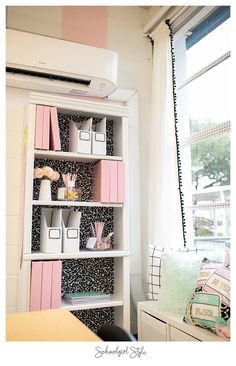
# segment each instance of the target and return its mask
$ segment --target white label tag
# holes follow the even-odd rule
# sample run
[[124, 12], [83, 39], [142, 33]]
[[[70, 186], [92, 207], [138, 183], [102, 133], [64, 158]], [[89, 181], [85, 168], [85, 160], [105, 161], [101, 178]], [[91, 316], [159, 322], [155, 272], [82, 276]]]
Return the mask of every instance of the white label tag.
[[104, 142], [105, 140], [105, 133], [95, 133], [95, 140], [100, 142]]
[[79, 137], [82, 141], [83, 140], [89, 141], [90, 139], [90, 132], [88, 131], [80, 131]]
[[77, 239], [78, 237], [78, 229], [67, 229], [67, 238], [70, 239]]
[[52, 239], [59, 239], [61, 237], [61, 233], [59, 229], [49, 229], [49, 238]]

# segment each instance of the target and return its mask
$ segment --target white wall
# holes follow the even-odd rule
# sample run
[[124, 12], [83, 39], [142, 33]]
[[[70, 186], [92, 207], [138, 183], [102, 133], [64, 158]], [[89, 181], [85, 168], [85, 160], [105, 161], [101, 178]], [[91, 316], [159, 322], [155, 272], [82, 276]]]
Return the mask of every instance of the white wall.
[[28, 100], [28, 92], [22, 90], [11, 88], [7, 88], [7, 93], [6, 116], [7, 120], [6, 127], [6, 185], [7, 189], [6, 202], [6, 302], [7, 312], [16, 312], [17, 279], [20, 261], [19, 262], [20, 254], [21, 238], [22, 216], [23, 190], [22, 190], [24, 178], [23, 150], [24, 146], [24, 136], [25, 110]]
[[[131, 272], [138, 274], [134, 271], [140, 269], [137, 253], [145, 262], [146, 258], [145, 253], [147, 244], [143, 238], [147, 237], [145, 221], [146, 217], [147, 188], [148, 164], [149, 134], [150, 102], [151, 68], [151, 46], [149, 42], [142, 32], [143, 26], [149, 21], [150, 11], [143, 10], [138, 7], [109, 7], [108, 16], [108, 48], [113, 49], [119, 53], [119, 74], [118, 85], [122, 88], [133, 89], [138, 91], [138, 110], [136, 123], [139, 129], [139, 136], [134, 126], [130, 126], [130, 145], [137, 144], [136, 152], [138, 156], [139, 167], [136, 163], [134, 155], [130, 162], [130, 170], [139, 169], [139, 182], [134, 182], [139, 188], [139, 197], [135, 196], [139, 201], [138, 206], [134, 196], [129, 202], [131, 207], [130, 214], [135, 218], [139, 209], [140, 220], [136, 224], [140, 223], [140, 236], [130, 234], [131, 242], [133, 237], [136, 239], [134, 243], [130, 242], [131, 252]], [[140, 281], [131, 276], [131, 287], [134, 282], [137, 286]], [[135, 227], [130, 228], [130, 231], [139, 229], [132, 218], [129, 220], [134, 222]], [[131, 171], [130, 174], [135, 177], [137, 172]], [[137, 190], [136, 185], [132, 189]], [[137, 289], [137, 294], [141, 290]], [[135, 298], [139, 299], [139, 294]]]
[[[140, 146], [137, 150], [139, 164], [140, 178], [141, 222], [145, 219], [145, 207], [147, 190], [146, 187], [146, 178], [148, 170], [147, 152], [148, 148], [149, 105], [150, 97], [150, 79], [151, 57], [151, 47], [149, 42], [142, 33], [142, 27], [148, 22], [151, 12], [137, 7], [130, 6], [122, 7], [114, 7], [108, 7], [108, 15], [107, 24], [108, 30], [107, 47], [119, 53], [118, 88], [124, 88], [138, 91], [139, 99], [139, 120], [137, 120], [137, 125], [139, 124], [140, 137], [138, 142], [138, 134], [135, 135], [136, 143]], [[60, 38], [60, 25], [61, 7], [9, 7], [7, 14], [7, 26], [37, 33], [49, 35]], [[7, 156], [8, 159], [14, 159], [8, 167], [12, 166], [10, 174], [14, 171], [19, 171], [19, 164], [22, 164], [20, 157], [22, 149], [23, 109], [26, 102], [27, 93], [22, 91], [17, 91], [9, 88], [7, 92], [7, 138], [10, 152]], [[16, 293], [18, 264], [17, 259], [19, 252], [18, 248], [20, 240], [17, 230], [13, 236], [10, 230], [10, 223], [7, 235], [7, 245], [12, 247], [7, 251], [8, 257], [8, 265], [7, 274], [8, 278], [7, 311], [14, 311], [16, 304]], [[13, 196], [17, 202], [19, 202], [20, 192], [19, 182], [15, 181], [12, 188]], [[8, 223], [12, 220], [16, 220], [19, 227], [18, 209], [14, 214], [14, 218], [8, 218]], [[17, 207], [13, 201], [8, 204], [16, 209]], [[135, 166], [131, 160], [130, 165], [131, 169], [136, 169]], [[145, 227], [141, 227], [141, 237]], [[13, 242], [10, 245], [9, 240]]]
[[57, 38], [60, 38], [61, 32], [61, 17], [62, 7], [58, 6], [7, 6], [7, 27], [26, 31], [34, 33], [46, 35]]

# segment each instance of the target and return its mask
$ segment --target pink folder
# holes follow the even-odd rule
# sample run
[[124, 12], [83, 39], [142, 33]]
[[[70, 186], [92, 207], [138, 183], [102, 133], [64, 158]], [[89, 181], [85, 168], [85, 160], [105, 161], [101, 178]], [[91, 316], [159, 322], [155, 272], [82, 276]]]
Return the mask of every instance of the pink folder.
[[52, 277], [52, 261], [45, 261], [43, 262], [42, 271], [42, 285], [41, 304], [41, 310], [48, 309], [50, 309], [51, 303], [51, 297]]
[[104, 160], [100, 160], [97, 164], [94, 165], [94, 172], [93, 193], [93, 200], [97, 202], [109, 202], [109, 170], [110, 172], [109, 165], [109, 161]]
[[109, 198], [109, 202], [116, 203], [117, 201], [117, 161], [109, 161], [110, 170], [109, 179], [109, 189], [110, 193]]
[[57, 108], [55, 107], [50, 107], [51, 120], [50, 127], [51, 125], [50, 134], [50, 149], [53, 150], [61, 150], [61, 144], [60, 137], [58, 120], [57, 113]]
[[60, 308], [61, 304], [61, 280], [62, 266], [62, 262], [60, 261], [53, 261], [52, 264], [52, 278], [51, 297], [51, 309]]
[[117, 202], [120, 203], [124, 203], [125, 201], [125, 163], [122, 161], [118, 161], [117, 164]]
[[50, 107], [48, 106], [43, 106], [43, 128], [42, 145], [42, 149], [49, 150], [49, 143], [50, 125]]
[[44, 106], [40, 105], [37, 105], [36, 107], [36, 111], [35, 130], [35, 141], [34, 145], [35, 149], [42, 149], [43, 147], [43, 124], [44, 110]]
[[40, 310], [41, 306], [41, 292], [42, 272], [42, 263], [41, 261], [37, 262], [32, 261], [31, 268], [31, 276], [30, 295], [30, 305], [29, 307], [30, 311], [36, 311]]

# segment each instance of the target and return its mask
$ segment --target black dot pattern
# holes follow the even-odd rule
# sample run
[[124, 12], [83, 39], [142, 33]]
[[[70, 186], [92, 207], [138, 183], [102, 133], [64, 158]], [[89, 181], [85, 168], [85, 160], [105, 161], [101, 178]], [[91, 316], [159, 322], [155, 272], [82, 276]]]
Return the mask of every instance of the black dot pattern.
[[86, 310], [72, 311], [71, 313], [79, 319], [89, 328], [94, 332], [97, 333], [98, 330], [100, 326], [107, 323], [112, 324], [114, 323], [114, 308], [110, 307], [111, 308], [106, 308], [92, 309]]

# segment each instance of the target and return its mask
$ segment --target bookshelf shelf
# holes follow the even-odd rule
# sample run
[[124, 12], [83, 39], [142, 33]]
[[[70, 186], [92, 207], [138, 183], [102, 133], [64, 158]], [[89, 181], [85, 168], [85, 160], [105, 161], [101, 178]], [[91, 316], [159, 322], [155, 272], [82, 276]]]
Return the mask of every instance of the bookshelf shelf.
[[78, 207], [115, 207], [120, 208], [118, 207], [123, 207], [123, 204], [117, 203], [109, 203], [93, 202], [73, 201], [47, 201], [33, 200], [32, 203], [33, 205], [38, 206], [59, 206]]
[[112, 307], [116, 307], [123, 306], [124, 302], [124, 301], [120, 299], [116, 299], [115, 296], [110, 296], [112, 297], [108, 300], [102, 300], [78, 304], [72, 305], [67, 302], [63, 299], [62, 300], [61, 308], [67, 310], [71, 311], [82, 310], [99, 308]]
[[59, 254], [52, 253], [48, 254], [48, 253], [37, 252], [28, 254], [24, 254], [24, 260], [29, 260], [27, 261], [36, 260], [43, 260], [62, 259], [60, 260], [67, 259], [75, 259], [96, 258], [102, 258], [102, 257], [106, 258], [113, 257], [111, 258], [120, 257], [128, 257], [130, 254], [128, 250], [120, 250], [98, 251], [88, 251], [84, 250], [83, 252], [82, 250], [78, 253], [57, 253]]
[[99, 155], [86, 154], [82, 154], [70, 152], [53, 151], [39, 150], [34, 150], [34, 154], [35, 158], [53, 160], [69, 161], [73, 161], [91, 163], [95, 163], [101, 160], [109, 160], [122, 161], [122, 157], [120, 156]]

